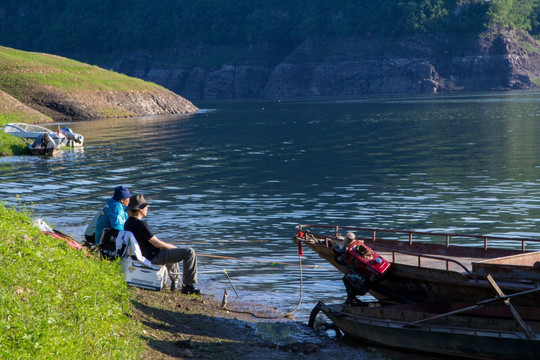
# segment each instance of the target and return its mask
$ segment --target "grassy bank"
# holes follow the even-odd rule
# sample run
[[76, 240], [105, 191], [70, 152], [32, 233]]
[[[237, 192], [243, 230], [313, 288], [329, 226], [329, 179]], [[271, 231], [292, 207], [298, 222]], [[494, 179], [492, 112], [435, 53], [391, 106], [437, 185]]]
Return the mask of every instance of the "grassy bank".
[[21, 139], [5, 133], [0, 130], [0, 156], [26, 155], [30, 153], [26, 145]]
[[131, 292], [124, 280], [118, 264], [90, 257], [67, 246], [65, 242], [42, 234], [33, 224], [31, 211], [21, 207], [16, 209], [0, 203], [0, 298], [0, 359], [95, 359], [99, 358], [116, 359], [139, 359], [145, 347], [140, 337], [142, 329], [140, 324], [131, 318]]
[[72, 91], [94, 91], [98, 90], [135, 91], [151, 91], [161, 87], [155, 84], [134, 78], [69, 59], [53, 55], [16, 50], [0, 46], [0, 85], [3, 90], [17, 98], [23, 98], [36, 87], [45, 86]]
[[16, 118], [16, 122], [43, 123], [53, 121], [73, 121], [95, 119], [107, 117], [122, 117], [193, 113], [198, 109], [187, 100], [159, 85], [63, 57], [48, 54], [22, 51], [0, 46], [0, 115]]
[[29, 154], [29, 150], [23, 140], [8, 134], [4, 133], [1, 129], [6, 124], [10, 122], [15, 122], [12, 116], [5, 115], [0, 112], [0, 156], [24, 155]]

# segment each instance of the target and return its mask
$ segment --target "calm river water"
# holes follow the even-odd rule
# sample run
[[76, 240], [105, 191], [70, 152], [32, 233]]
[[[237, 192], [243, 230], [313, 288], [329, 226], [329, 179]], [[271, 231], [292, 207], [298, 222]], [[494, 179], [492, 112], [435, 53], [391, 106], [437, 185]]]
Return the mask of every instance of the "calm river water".
[[[539, 237], [540, 201], [540, 92], [507, 92], [450, 95], [375, 97], [352, 99], [210, 103], [196, 104], [204, 110], [191, 116], [112, 119], [68, 124], [72, 129], [86, 137], [84, 151], [67, 151], [55, 158], [23, 157], [0, 158], [0, 199], [10, 204], [20, 202], [33, 205], [36, 215], [63, 231], [82, 239], [86, 223], [111, 195], [115, 185], [127, 185], [134, 192], [142, 192], [152, 204], [147, 220], [161, 239], [193, 246], [199, 254], [200, 283], [203, 289], [220, 297], [227, 288], [230, 301], [264, 302], [286, 313], [297, 306], [300, 294], [297, 247], [291, 241], [296, 223], [315, 223], [417, 230], [456, 231], [467, 233]], [[311, 265], [303, 271], [303, 299], [297, 318], [306, 319], [319, 298], [328, 302], [342, 301], [345, 297], [340, 274], [309, 250], [304, 248], [303, 265]], [[238, 293], [237, 298], [223, 270], [227, 271]], [[216, 255], [235, 259], [210, 257]]]

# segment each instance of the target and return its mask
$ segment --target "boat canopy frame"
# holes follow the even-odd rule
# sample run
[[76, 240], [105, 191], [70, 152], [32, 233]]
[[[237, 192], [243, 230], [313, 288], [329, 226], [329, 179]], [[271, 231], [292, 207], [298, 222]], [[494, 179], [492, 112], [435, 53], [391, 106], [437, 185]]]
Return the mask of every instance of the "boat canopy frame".
[[335, 237], [339, 236], [339, 230], [371, 232], [373, 236], [368, 240], [376, 242], [377, 238], [377, 233], [383, 233], [404, 234], [408, 235], [409, 246], [413, 244], [413, 235], [426, 236], [436, 236], [445, 237], [446, 247], [450, 247], [451, 238], [463, 238], [482, 239], [484, 251], [488, 249], [488, 241], [513, 241], [521, 243], [521, 252], [526, 252], [526, 243], [530, 241], [540, 245], [540, 239], [516, 237], [508, 237], [485, 235], [464, 234], [458, 233], [445, 233], [421, 231], [403, 230], [398, 230], [378, 228], [355, 227], [347, 226], [324, 225], [314, 224], [301, 224], [296, 226], [298, 230], [302, 230], [306, 228], [316, 228], [335, 229]]

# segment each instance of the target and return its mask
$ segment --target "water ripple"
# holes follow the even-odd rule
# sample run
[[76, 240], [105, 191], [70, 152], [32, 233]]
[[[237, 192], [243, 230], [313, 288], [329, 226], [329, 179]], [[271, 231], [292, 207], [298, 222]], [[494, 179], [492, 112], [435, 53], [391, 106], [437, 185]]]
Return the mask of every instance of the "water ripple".
[[[89, 220], [111, 195], [115, 185], [127, 185], [134, 192], [143, 192], [152, 204], [147, 220], [161, 238], [181, 244], [192, 244], [200, 254], [267, 261], [262, 263], [200, 256], [201, 281], [211, 281], [215, 294], [230, 286], [221, 270], [227, 269], [245, 300], [267, 300], [278, 308], [291, 308], [297, 301], [299, 280], [296, 266], [281, 266], [279, 262], [294, 263], [298, 261], [297, 249], [290, 239], [297, 223], [324, 223], [439, 231], [454, 231], [505, 236], [539, 236], [540, 202], [537, 195], [540, 191], [540, 166], [535, 144], [540, 143], [539, 101], [536, 93], [522, 97], [497, 93], [478, 96], [433, 96], [378, 98], [341, 101], [256, 102], [209, 104], [214, 111], [204, 111], [191, 116], [101, 120], [71, 124], [74, 131], [86, 135], [84, 151], [66, 151], [57, 158], [15, 157], [0, 158], [0, 199], [10, 204], [30, 204], [36, 214], [68, 233], [81, 237]], [[345, 296], [340, 274], [316, 255], [306, 250], [302, 263], [319, 268], [305, 271], [305, 300], [300, 312], [305, 317], [319, 298], [341, 301]], [[268, 295], [279, 290], [280, 296]]]

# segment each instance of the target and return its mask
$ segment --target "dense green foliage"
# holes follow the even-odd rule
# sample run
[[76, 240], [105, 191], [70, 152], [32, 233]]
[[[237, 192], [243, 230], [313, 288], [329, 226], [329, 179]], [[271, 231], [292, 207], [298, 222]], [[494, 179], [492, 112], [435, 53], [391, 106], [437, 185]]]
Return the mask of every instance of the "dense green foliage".
[[483, 30], [488, 26], [521, 28], [535, 33], [539, 31], [539, 0], [372, 0], [300, 0], [296, 1], [274, 0], [50, 0], [4, 0], [0, 6], [0, 44], [21, 49], [58, 53], [75, 52], [103, 52], [139, 48], [149, 49], [181, 44], [247, 44], [258, 41], [277, 41], [286, 44], [294, 43], [312, 35], [340, 35], [395, 34], [444, 31], [454, 33], [474, 32]]
[[140, 324], [128, 316], [130, 309], [130, 294], [118, 264], [106, 261], [100, 261], [68, 247], [64, 241], [42, 235], [38, 228], [32, 225], [31, 213], [24, 208], [14, 209], [0, 204], [0, 287], [0, 359], [139, 359], [145, 345], [140, 340], [141, 330]]

